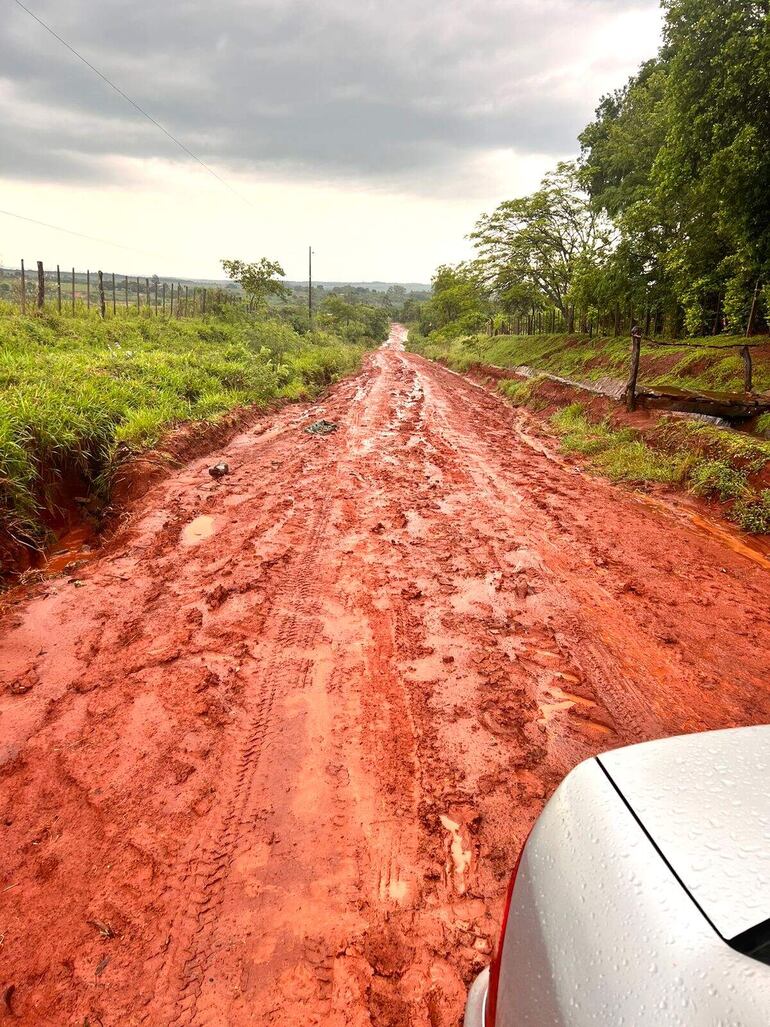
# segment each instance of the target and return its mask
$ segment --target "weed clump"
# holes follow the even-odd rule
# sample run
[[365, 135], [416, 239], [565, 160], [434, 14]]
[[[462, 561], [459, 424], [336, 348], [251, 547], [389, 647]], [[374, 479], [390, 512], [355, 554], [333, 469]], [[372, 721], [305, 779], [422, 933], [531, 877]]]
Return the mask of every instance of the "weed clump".
[[744, 499], [750, 494], [750, 490], [745, 472], [723, 460], [703, 460], [695, 463], [689, 474], [690, 490], [696, 495], [707, 497], [716, 496], [723, 501]]
[[732, 509], [733, 517], [744, 531], [755, 534], [765, 534], [770, 533], [770, 489], [764, 489], [758, 497], [739, 500]]
[[654, 482], [659, 483], [672, 483], [681, 479], [683, 472], [683, 459], [659, 452], [649, 447], [633, 429], [614, 429], [607, 419], [595, 424], [589, 420], [581, 403], [573, 403], [552, 415], [551, 422], [561, 438], [562, 447], [566, 450], [592, 457], [592, 466], [613, 480], [634, 483]]

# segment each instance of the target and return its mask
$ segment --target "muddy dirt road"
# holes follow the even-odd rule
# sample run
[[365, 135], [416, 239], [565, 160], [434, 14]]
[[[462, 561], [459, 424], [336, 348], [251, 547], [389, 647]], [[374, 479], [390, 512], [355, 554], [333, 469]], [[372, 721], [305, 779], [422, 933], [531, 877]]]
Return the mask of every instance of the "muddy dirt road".
[[[468, 980], [489, 958], [507, 878], [518, 847], [549, 793], [574, 763], [607, 747], [672, 733], [769, 720], [770, 571], [668, 511], [585, 474], [559, 456], [531, 418], [450, 372], [404, 352], [397, 328], [390, 342], [320, 403], [283, 409], [148, 491], [127, 526], [75, 582], [59, 576], [5, 613], [0, 644], [0, 984], [9, 1023], [237, 1027], [247, 1024], [447, 1027], [458, 1024]], [[320, 416], [339, 423], [337, 433], [321, 439], [303, 430]], [[213, 482], [206, 467], [221, 457], [233, 473]]]

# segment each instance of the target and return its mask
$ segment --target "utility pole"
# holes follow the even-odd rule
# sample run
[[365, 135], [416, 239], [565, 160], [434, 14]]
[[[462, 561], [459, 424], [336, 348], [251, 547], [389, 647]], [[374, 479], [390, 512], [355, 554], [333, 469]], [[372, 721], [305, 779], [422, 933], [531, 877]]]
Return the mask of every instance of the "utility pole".
[[312, 257], [313, 253], [311, 245], [308, 248], [308, 302], [309, 324], [310, 331], [312, 331], [313, 323], [312, 298]]

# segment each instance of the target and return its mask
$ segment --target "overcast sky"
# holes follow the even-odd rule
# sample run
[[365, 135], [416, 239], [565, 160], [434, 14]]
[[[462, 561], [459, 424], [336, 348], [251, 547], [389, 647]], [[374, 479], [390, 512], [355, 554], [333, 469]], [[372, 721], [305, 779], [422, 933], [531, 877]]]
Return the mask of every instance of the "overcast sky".
[[601, 95], [618, 86], [657, 49], [661, 22], [657, 0], [452, 0], [420, 4], [407, 0], [193, 0], [174, 3], [23, 0], [30, 8], [239, 192], [237, 196], [184, 154], [23, 11], [7, 0], [0, 37], [0, 209], [81, 232], [106, 242], [86, 240], [0, 215], [0, 261], [17, 267], [19, 258], [133, 273], [219, 277], [222, 257], [279, 259], [292, 279], [305, 276], [308, 244], [315, 246], [315, 276], [320, 279], [427, 281], [436, 265], [468, 256], [467, 233], [480, 213], [535, 187], [546, 169], [577, 151], [576, 135], [590, 118]]

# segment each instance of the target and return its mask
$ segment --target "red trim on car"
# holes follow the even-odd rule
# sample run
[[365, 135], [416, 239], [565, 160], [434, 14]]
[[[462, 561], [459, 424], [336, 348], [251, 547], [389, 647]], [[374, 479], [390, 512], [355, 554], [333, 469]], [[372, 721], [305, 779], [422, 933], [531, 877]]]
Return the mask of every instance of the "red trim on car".
[[485, 1027], [495, 1027], [496, 1023], [498, 990], [504, 939], [515, 883], [526, 844], [529, 837], [529, 832], [521, 848], [509, 882], [503, 915], [501, 931], [496, 953], [490, 967], [490, 978], [486, 1002]]

